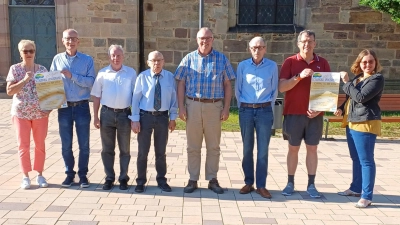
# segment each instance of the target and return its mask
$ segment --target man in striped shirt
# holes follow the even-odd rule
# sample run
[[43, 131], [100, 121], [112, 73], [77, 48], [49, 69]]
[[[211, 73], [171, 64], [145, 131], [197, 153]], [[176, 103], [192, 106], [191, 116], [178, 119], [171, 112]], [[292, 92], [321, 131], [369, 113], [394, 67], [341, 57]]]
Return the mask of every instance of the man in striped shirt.
[[190, 176], [188, 183], [184, 190], [185, 193], [191, 193], [198, 187], [197, 182], [199, 180], [201, 159], [201, 151], [203, 135], [205, 139], [207, 152], [206, 156], [205, 177], [209, 182], [208, 188], [221, 195], [224, 191], [220, 186], [217, 179], [217, 173], [219, 169], [220, 148], [221, 126], [221, 122], [227, 120], [229, 116], [230, 101], [232, 96], [232, 91], [231, 80], [235, 79], [234, 71], [229, 61], [226, 56], [212, 48], [213, 40], [214, 40], [212, 31], [205, 26], [198, 31], [197, 36], [198, 49], [186, 55], [182, 60], [175, 73], [175, 78], [179, 80], [177, 93], [178, 95], [179, 117], [186, 122], [187, 145], [188, 161], [188, 169]]

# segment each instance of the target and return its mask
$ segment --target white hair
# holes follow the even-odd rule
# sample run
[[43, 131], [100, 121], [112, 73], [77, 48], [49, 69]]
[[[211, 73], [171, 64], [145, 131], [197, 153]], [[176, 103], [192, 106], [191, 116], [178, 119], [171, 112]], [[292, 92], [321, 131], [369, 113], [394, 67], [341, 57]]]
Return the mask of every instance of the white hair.
[[124, 54], [124, 51], [122, 46], [121, 45], [117, 45], [114, 44], [110, 45], [110, 46], [108, 50], [108, 55], [110, 55], [111, 50], [114, 49], [118, 49], [122, 51], [122, 54]]

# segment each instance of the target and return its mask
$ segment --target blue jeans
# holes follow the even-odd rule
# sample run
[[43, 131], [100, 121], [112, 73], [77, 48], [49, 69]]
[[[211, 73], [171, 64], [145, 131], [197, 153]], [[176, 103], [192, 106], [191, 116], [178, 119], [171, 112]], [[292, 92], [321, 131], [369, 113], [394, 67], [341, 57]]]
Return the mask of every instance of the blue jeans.
[[58, 109], [59, 134], [60, 134], [62, 146], [62, 155], [64, 160], [65, 166], [65, 173], [69, 176], [74, 177], [76, 173], [74, 170], [75, 161], [72, 149], [73, 137], [73, 126], [75, 122], [75, 126], [79, 147], [78, 176], [83, 177], [87, 176], [90, 150], [89, 148], [90, 126], [91, 116], [89, 107], [89, 103], [85, 103], [72, 107], [62, 108]]
[[129, 181], [128, 170], [129, 165], [131, 157], [130, 152], [131, 124], [131, 120], [127, 117], [131, 114], [130, 110], [118, 112], [102, 107], [100, 115], [100, 130], [102, 145], [102, 150], [101, 155], [103, 163], [106, 176], [105, 180], [108, 180], [114, 182], [115, 180], [114, 162], [115, 160], [115, 150], [116, 140], [117, 138], [119, 149], [120, 174], [119, 176], [118, 181], [124, 180]]
[[273, 121], [273, 114], [271, 106], [267, 107], [254, 109], [242, 107], [239, 110], [239, 121], [243, 144], [243, 157], [242, 166], [245, 177], [245, 184], [250, 185], [254, 185], [254, 162], [253, 158], [254, 140], [254, 130], [256, 131], [257, 143], [257, 152], [256, 175], [256, 188], [266, 188], [266, 181], [268, 166], [268, 151]]
[[366, 199], [372, 201], [376, 172], [376, 167], [374, 159], [374, 148], [376, 140], [376, 135], [371, 133], [355, 131], [346, 127], [346, 133], [348, 146], [350, 153], [351, 158], [353, 162], [353, 175], [352, 182], [350, 186], [350, 190], [358, 193], [362, 193], [360, 198]]

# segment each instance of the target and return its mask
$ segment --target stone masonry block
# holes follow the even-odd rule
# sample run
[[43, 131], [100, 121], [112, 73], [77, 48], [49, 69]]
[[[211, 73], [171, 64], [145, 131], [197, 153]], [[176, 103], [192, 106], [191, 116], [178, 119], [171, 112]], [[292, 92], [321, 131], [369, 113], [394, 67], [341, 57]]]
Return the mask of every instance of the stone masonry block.
[[224, 40], [223, 43], [223, 47], [224, 51], [229, 52], [245, 52], [247, 48], [247, 43], [246, 41], [228, 40]]
[[337, 5], [344, 6], [351, 6], [352, 4], [352, 0], [324, 0], [322, 1], [321, 2], [322, 6], [339, 6]]
[[104, 18], [104, 22], [107, 23], [121, 23], [122, 21], [122, 19], [120, 18]]
[[388, 42], [387, 48], [388, 47], [390, 49], [400, 49], [400, 41], [396, 42]]
[[188, 50], [188, 40], [177, 39], [165, 38], [159, 38], [158, 42], [158, 46], [159, 50], [182, 50], [180, 51]]
[[360, 41], [359, 44], [359, 48], [386, 48], [386, 41]]
[[173, 31], [172, 29], [158, 28], [154, 28], [154, 27], [150, 29], [150, 35], [153, 37], [173, 37]]
[[120, 45], [123, 47], [125, 47], [125, 39], [113, 38], [107, 38], [108, 45], [106, 46], [109, 46], [113, 44]]
[[138, 42], [137, 38], [127, 38], [126, 41], [126, 51], [129, 52], [137, 52], [138, 50]]
[[180, 28], [176, 28], [175, 31], [175, 37], [180, 38], [187, 38], [188, 36], [189, 31], [188, 29]]
[[334, 32], [333, 38], [336, 39], [347, 39], [348, 35], [346, 32]]
[[339, 22], [339, 18], [338, 14], [313, 14], [311, 18], [313, 23], [330, 22]]
[[399, 39], [399, 34], [381, 34], [383, 35], [379, 35], [379, 40], [383, 40], [394, 41], [398, 41]]
[[382, 21], [382, 13], [375, 11], [370, 11], [366, 12], [350, 12], [350, 16], [349, 21], [351, 23], [364, 23], [362, 24], [369, 23], [381, 23]]
[[289, 53], [294, 51], [294, 46], [292, 42], [270, 42], [269, 46], [270, 51], [268, 52], [273, 53]]
[[367, 32], [376, 33], [394, 33], [395, 26], [392, 24], [367, 24], [366, 26], [366, 30]]
[[174, 51], [174, 62], [172, 62], [176, 65], [180, 65], [179, 64], [181, 61], [183, 57], [182, 56], [182, 52]]
[[108, 11], [119, 12], [121, 10], [121, 6], [116, 4], [106, 4], [108, 5], [104, 5], [104, 11]]
[[322, 40], [318, 41], [318, 44], [319, 48], [332, 48], [341, 47], [342, 41], [338, 40]]
[[365, 24], [348, 24], [330, 23], [325, 23], [323, 29], [326, 30], [338, 30], [347, 31], [364, 32], [365, 30]]
[[87, 10], [96, 11], [100, 11], [104, 9], [103, 5], [99, 3], [97, 3], [91, 2], [93, 3], [89, 3], [87, 6]]
[[162, 53], [164, 57], [164, 62], [167, 63], [173, 63], [173, 51], [162, 51]]
[[106, 39], [102, 39], [94, 38], [93, 41], [93, 46], [96, 47], [106, 47]]
[[343, 40], [342, 42], [342, 46], [345, 48], [356, 48], [358, 47], [358, 43], [357, 41], [349, 40]]
[[354, 35], [354, 39], [359, 40], [371, 40], [372, 38], [372, 34], [364, 33], [355, 32]]

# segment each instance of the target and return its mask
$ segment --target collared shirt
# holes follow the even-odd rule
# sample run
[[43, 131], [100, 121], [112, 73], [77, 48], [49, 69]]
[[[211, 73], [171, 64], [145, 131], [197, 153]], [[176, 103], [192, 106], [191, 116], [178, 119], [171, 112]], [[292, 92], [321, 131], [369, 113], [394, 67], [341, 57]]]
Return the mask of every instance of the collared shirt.
[[137, 76], [136, 72], [133, 68], [123, 65], [119, 71], [114, 71], [110, 65], [103, 68], [99, 71], [90, 94], [101, 99], [100, 100], [101, 104], [112, 108], [121, 109], [127, 108], [131, 105], [132, 97], [134, 87]]
[[[140, 110], [151, 111], [156, 111], [154, 108], [154, 95], [156, 82], [156, 78], [154, 73], [149, 69], [139, 74], [136, 80], [134, 91], [132, 99], [132, 116], [128, 117], [133, 121], [140, 121]], [[177, 111], [178, 107], [176, 89], [176, 82], [172, 73], [166, 70], [162, 70], [160, 74], [159, 80], [161, 87], [161, 107], [158, 111], [164, 111], [169, 110], [169, 114], [170, 120], [176, 120], [177, 116], [178, 116]]]
[[[285, 92], [284, 102], [284, 106], [283, 115], [307, 115], [307, 109], [308, 111], [310, 93], [311, 81], [311, 76], [305, 78], [301, 80], [291, 89]], [[311, 69], [315, 72], [331, 72], [329, 64], [326, 59], [322, 57], [315, 54], [312, 61], [308, 63], [301, 57], [300, 52], [298, 54], [291, 56], [286, 59], [282, 65], [279, 78], [282, 79], [290, 79], [300, 73], [307, 68]]]
[[254, 63], [252, 57], [239, 63], [237, 71], [237, 77], [235, 83], [235, 93], [238, 103], [239, 108], [241, 102], [248, 103], [262, 103], [269, 102], [273, 105], [275, 101], [278, 94], [278, 69], [277, 64], [273, 61], [265, 58], [257, 65]]
[[67, 101], [76, 102], [76, 101], [87, 100], [90, 98], [90, 92], [92, 87], [95, 80], [95, 73], [93, 60], [91, 56], [78, 52], [77, 52], [75, 57], [70, 61], [65, 51], [56, 55], [53, 60], [49, 71], [56, 71], [69, 70], [72, 75], [71, 79], [67, 78], [63, 75], [63, 79], [64, 87], [65, 92]]
[[186, 95], [193, 98], [216, 99], [220, 99], [224, 97], [224, 80], [231, 80], [235, 79], [235, 73], [229, 61], [225, 55], [217, 51], [213, 50], [207, 56], [203, 56], [196, 50], [184, 56], [175, 73], [175, 79], [186, 81]]

